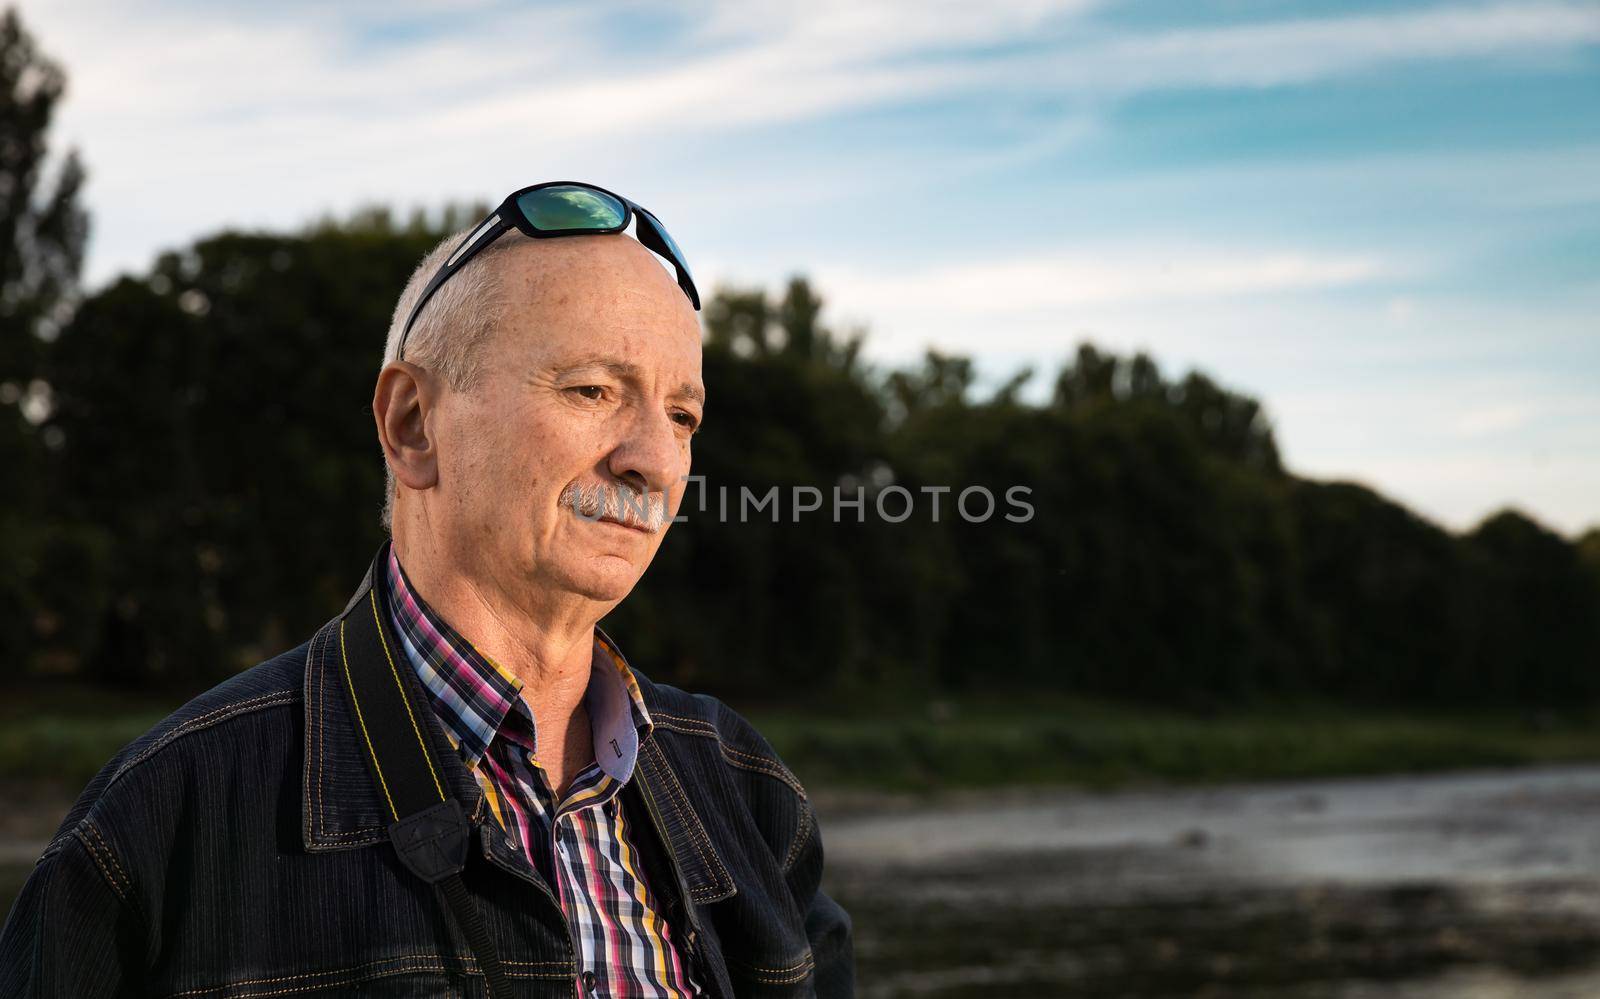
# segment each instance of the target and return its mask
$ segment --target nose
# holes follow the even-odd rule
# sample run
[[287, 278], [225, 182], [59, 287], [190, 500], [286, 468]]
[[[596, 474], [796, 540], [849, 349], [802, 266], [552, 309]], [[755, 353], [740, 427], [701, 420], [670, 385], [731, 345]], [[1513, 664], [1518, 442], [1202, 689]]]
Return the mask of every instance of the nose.
[[645, 493], [667, 493], [680, 487], [680, 480], [687, 471], [688, 445], [666, 413], [655, 407], [639, 407], [620, 440], [607, 459], [608, 470], [618, 479], [637, 491]]

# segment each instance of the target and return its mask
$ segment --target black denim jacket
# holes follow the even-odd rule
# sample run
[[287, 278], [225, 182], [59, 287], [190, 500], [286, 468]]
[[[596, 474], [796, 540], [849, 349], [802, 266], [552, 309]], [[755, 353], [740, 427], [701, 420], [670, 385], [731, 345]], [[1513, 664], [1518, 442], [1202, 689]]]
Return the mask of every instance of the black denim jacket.
[[[402, 866], [387, 837], [385, 813], [358, 744], [340, 656], [381, 655], [379, 648], [340, 648], [339, 619], [360, 609], [374, 577], [370, 571], [349, 607], [304, 644], [233, 678], [198, 697], [121, 751], [88, 785], [45, 851], [0, 933], [0, 997], [235, 997], [296, 996], [483, 997], [486, 985], [465, 939], [435, 891]], [[622, 796], [647, 872], [694, 965], [696, 977], [713, 996], [850, 996], [854, 989], [850, 918], [819, 886], [824, 856], [816, 819], [802, 786], [753, 726], [716, 699], [651, 682], [634, 671], [655, 725]], [[483, 914], [514, 990], [529, 997], [582, 997], [568, 929], [552, 888], [510, 846], [484, 807], [483, 794], [430, 712], [424, 714], [438, 760], [473, 823], [474, 842], [463, 877]], [[400, 671], [418, 697], [421, 685], [413, 670]]]

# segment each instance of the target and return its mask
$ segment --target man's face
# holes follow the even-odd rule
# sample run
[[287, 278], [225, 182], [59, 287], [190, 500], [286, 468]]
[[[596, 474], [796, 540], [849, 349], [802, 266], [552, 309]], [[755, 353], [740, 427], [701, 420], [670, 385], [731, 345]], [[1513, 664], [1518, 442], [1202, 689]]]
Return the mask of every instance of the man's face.
[[[533, 591], [573, 593], [613, 605], [628, 594], [652, 559], [683, 499], [691, 460], [690, 439], [702, 416], [701, 339], [696, 315], [686, 297], [649, 251], [627, 236], [601, 235], [537, 241], [499, 256], [508, 304], [502, 323], [484, 347], [482, 375], [472, 388], [444, 391], [429, 422], [439, 446], [438, 493], [428, 505], [425, 529], [439, 537], [459, 572], [520, 602]], [[573, 491], [601, 488], [610, 498], [646, 496], [652, 516], [631, 524], [574, 510]]]

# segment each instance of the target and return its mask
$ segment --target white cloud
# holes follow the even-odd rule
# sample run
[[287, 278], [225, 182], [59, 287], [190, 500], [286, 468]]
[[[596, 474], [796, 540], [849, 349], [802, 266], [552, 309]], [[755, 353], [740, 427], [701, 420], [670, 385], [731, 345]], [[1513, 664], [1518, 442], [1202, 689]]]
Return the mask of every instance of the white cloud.
[[[225, 223], [295, 224], [319, 212], [373, 199], [414, 203], [493, 193], [526, 179], [588, 169], [616, 178], [666, 147], [691, 160], [695, 137], [953, 94], [1012, 93], [1026, 97], [1109, 97], [1147, 88], [1187, 85], [1260, 86], [1365, 70], [1391, 61], [1563, 50], [1600, 38], [1600, 7], [1566, 3], [1472, 6], [1109, 37], [1083, 22], [1092, 3], [1021, 0], [1005, 3], [713, 2], [672, 10], [700, 20], [688, 49], [609, 58], [608, 34], [652, 5], [617, 3], [471, 12], [440, 22], [450, 30], [377, 46], [361, 42], [360, 29], [384, 15], [414, 17], [452, 9], [423, 2], [381, 8], [306, 5], [270, 12], [205, 5], [140, 5], [79, 0], [31, 5], [27, 15], [46, 49], [66, 62], [72, 81], [61, 130], [86, 152], [96, 227], [91, 276], [145, 263], [153, 250]], [[1079, 114], [1069, 130], [1082, 135], [1094, 126]]]
[[1124, 307], [1161, 307], [1207, 300], [1250, 298], [1353, 286], [1381, 279], [1391, 280], [1417, 272], [1420, 265], [1369, 253], [1329, 253], [1291, 248], [1232, 248], [1161, 242], [1153, 239], [1125, 246], [1099, 245], [1066, 251], [1036, 251], [1011, 259], [878, 272], [824, 267], [813, 278], [839, 312], [873, 319], [879, 344], [909, 346], [939, 332], [966, 328], [985, 350], [1016, 349], [1037, 341], [1035, 331], [1016, 319], [1052, 320], [1061, 329]]
[[1456, 456], [1415, 455], [1400, 459], [1370, 459], [1357, 467], [1333, 464], [1320, 468], [1317, 463], [1302, 464], [1295, 471], [1311, 477], [1360, 481], [1453, 531], [1468, 531], [1492, 513], [1511, 507], [1570, 538], [1600, 524], [1600, 511], [1591, 498], [1600, 494], [1600, 465], [1583, 453], [1554, 453], [1547, 450], [1508, 450]]
[[[1438, 227], [1456, 221], [1481, 221], [1486, 216], [1514, 217], [1552, 209], [1593, 208], [1600, 205], [1600, 144], [1586, 141], [1526, 147], [1373, 150], [1359, 147], [1298, 159], [1225, 159], [1076, 180], [1071, 190], [1074, 199], [1131, 214], [1145, 206], [1149, 217], [1218, 204], [1257, 208], [1255, 212], [1239, 211], [1238, 217], [1248, 219], [1270, 212], [1296, 212], [1295, 217], [1337, 222], [1348, 206], [1361, 205], [1364, 217], [1347, 221], [1394, 225], [1382, 233], [1387, 246], [1407, 237], [1426, 242], [1437, 241]], [[1413, 224], [1419, 209], [1428, 213], [1431, 225], [1418, 229]], [[1483, 231], [1474, 235], [1481, 241], [1502, 239], [1501, 231]]]
[[1300, 83], [1353, 72], [1396, 61], [1489, 56], [1535, 50], [1563, 50], [1600, 40], [1600, 6], [1567, 3], [1512, 4], [1447, 6], [1385, 14], [1307, 19], [1206, 29], [1181, 30], [1118, 39], [1027, 65], [1026, 78], [1037, 84], [1054, 83], [1104, 95], [1179, 86], [1275, 86]]
[[1512, 403], [1491, 405], [1471, 409], [1458, 415], [1455, 420], [1455, 432], [1463, 438], [1475, 438], [1515, 429], [1526, 425], [1536, 412], [1528, 405]]
[[[1600, 398], [1587, 375], [1582, 319], [1489, 310], [1475, 319], [1460, 309], [1419, 316], [1436, 335], [1395, 350], [1395, 360], [1382, 357], [1383, 332], [1364, 333], [1357, 317], [1316, 316], [1313, 324], [1346, 333], [1303, 338], [1304, 354], [1267, 359], [1257, 365], [1256, 384], [1272, 386], [1264, 395], [1289, 467], [1300, 475], [1357, 479], [1453, 529], [1466, 530], [1496, 510], [1512, 505], [1568, 536], [1600, 522]], [[1520, 330], [1541, 326], [1550, 343], [1530, 344]]]
[[693, 135], [810, 117], [951, 90], [970, 81], [959, 65], [916, 58], [924, 50], [998, 43], [1033, 32], [1045, 18], [1072, 16], [1084, 3], [1018, 2], [889, 7], [835, 2], [825, 8], [717, 3], [702, 8], [709, 27], [697, 50], [616, 59], [607, 52], [607, 36], [634, 13], [632, 4], [497, 11], [468, 30], [363, 48], [346, 7], [310, 7], [272, 18], [214, 6], [131, 8], [115, 3], [41, 4], [27, 15], [43, 46], [67, 65], [72, 82], [58, 134], [83, 148], [91, 169], [88, 194], [95, 221], [90, 280], [144, 265], [155, 250], [224, 224], [290, 225], [364, 201], [435, 204], [448, 198], [484, 197], [539, 176], [592, 176], [605, 181], [640, 169], [668, 148], [692, 159]]

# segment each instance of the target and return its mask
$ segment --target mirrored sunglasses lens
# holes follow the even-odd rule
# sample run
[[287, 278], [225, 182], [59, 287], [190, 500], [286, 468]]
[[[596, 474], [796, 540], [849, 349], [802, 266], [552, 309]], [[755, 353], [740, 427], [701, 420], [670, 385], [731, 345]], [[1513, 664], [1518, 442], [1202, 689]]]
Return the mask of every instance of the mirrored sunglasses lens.
[[618, 199], [591, 189], [570, 185], [558, 185], [529, 192], [519, 197], [517, 203], [527, 219], [537, 229], [549, 231], [572, 229], [613, 229], [621, 225], [626, 215], [626, 208]]

